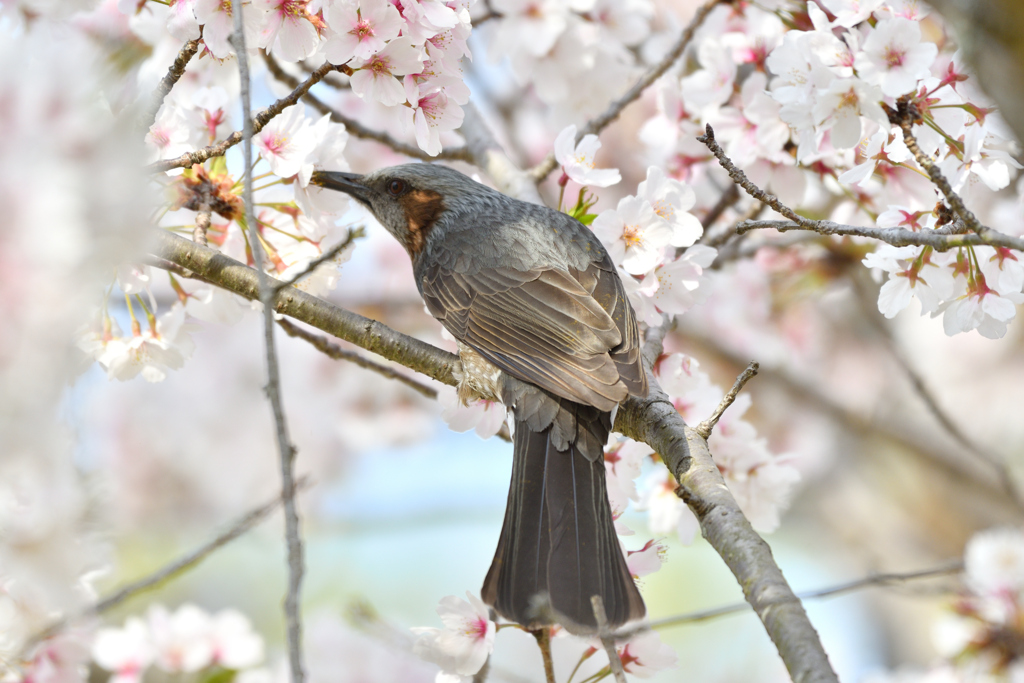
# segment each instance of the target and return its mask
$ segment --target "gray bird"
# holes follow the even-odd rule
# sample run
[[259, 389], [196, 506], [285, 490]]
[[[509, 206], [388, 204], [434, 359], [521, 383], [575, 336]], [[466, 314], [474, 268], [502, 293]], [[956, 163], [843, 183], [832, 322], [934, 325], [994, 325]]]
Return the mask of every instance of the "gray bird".
[[[532, 629], [558, 622], [573, 634], [593, 633], [597, 628], [590, 597], [601, 595], [611, 627], [644, 617], [645, 606], [627, 566], [616, 535], [606, 490], [603, 451], [612, 423], [612, 413], [627, 396], [646, 396], [648, 387], [641, 359], [637, 321], [611, 259], [591, 230], [564, 213], [508, 197], [452, 169], [427, 163], [387, 167], [365, 176], [338, 172], [318, 172], [313, 181], [325, 188], [343, 191], [362, 203], [405, 248], [412, 260], [417, 285], [429, 311], [457, 339], [463, 368], [458, 396], [502, 400], [514, 417], [514, 462], [506, 512], [495, 556], [483, 584], [482, 599], [504, 617]], [[505, 383], [503, 373], [520, 381]]]

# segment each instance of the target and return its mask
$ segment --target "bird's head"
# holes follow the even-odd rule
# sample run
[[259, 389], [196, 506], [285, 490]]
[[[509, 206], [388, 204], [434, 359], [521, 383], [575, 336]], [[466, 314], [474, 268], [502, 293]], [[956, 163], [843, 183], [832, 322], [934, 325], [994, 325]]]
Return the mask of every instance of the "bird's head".
[[310, 181], [322, 187], [347, 193], [370, 210], [377, 219], [406, 249], [414, 260], [422, 252], [436, 223], [446, 211], [464, 205], [475, 196], [494, 193], [494, 191], [453, 169], [433, 164], [405, 164], [381, 169], [365, 175], [342, 172], [316, 171]]

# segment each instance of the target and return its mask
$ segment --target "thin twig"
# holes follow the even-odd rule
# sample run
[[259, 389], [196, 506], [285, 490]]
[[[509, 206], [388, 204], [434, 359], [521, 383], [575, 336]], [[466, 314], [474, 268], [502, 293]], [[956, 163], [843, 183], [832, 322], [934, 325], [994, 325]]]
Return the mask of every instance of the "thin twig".
[[[303, 551], [300, 524], [294, 493], [294, 463], [296, 451], [290, 440], [282, 402], [279, 369], [275, 347], [274, 330], [274, 303], [277, 293], [263, 267], [264, 257], [254, 214], [252, 179], [252, 140], [256, 127], [251, 115], [250, 80], [244, 32], [243, 5], [239, 2], [234, 8], [234, 30], [233, 41], [239, 66], [241, 99], [243, 112], [243, 163], [244, 172], [243, 199], [252, 255], [258, 276], [260, 300], [263, 306], [265, 353], [268, 379], [265, 389], [273, 414], [281, 470], [287, 550], [288, 584], [284, 605], [286, 623], [288, 656], [292, 683], [303, 683], [304, 677], [302, 658], [302, 626], [300, 610], [300, 592], [303, 575]], [[333, 66], [327, 63], [306, 80], [306, 89], [325, 75]], [[298, 88], [292, 94], [296, 99], [302, 88]]]
[[[827, 598], [871, 587], [886, 587], [910, 581], [936, 577], [960, 572], [964, 569], [962, 560], [953, 560], [945, 564], [933, 568], [903, 573], [870, 574], [863, 578], [821, 589], [797, 593], [797, 597], [802, 600]], [[715, 608], [674, 616], [654, 621], [627, 633], [631, 635], [645, 629], [654, 629], [704, 621], [727, 615], [749, 611], [750, 604], [741, 602]]]
[[193, 241], [204, 246], [208, 245], [207, 232], [210, 226], [212, 215], [207, 204], [204, 203], [197, 214], [195, 220], [195, 227], [193, 233]]
[[[611, 103], [604, 112], [589, 121], [578, 133], [577, 140], [588, 134], [597, 134], [617, 119], [627, 106], [638, 99], [644, 91], [667, 71], [681, 56], [692, 40], [695, 33], [716, 5], [728, 0], [708, 0], [699, 8], [674, 45], [660, 62], [643, 74], [631, 88], [618, 99]], [[537, 183], [542, 181], [556, 168], [557, 164], [553, 152], [547, 155], [542, 161], [529, 172]]]
[[362, 226], [349, 231], [345, 239], [341, 241], [332, 247], [315, 259], [309, 262], [304, 269], [287, 280], [283, 281], [277, 281], [272, 285], [275, 293], [286, 287], [292, 286], [300, 280], [312, 273], [322, 264], [332, 259], [352, 244], [357, 239], [362, 238], [365, 234], [365, 230]]
[[538, 629], [530, 632], [536, 639], [541, 652], [545, 674], [546, 683], [556, 683], [554, 675], [553, 663], [551, 651], [550, 631], [550, 627], [542, 627]]
[[967, 208], [962, 199], [954, 190], [933, 160], [921, 150], [912, 131], [914, 117], [910, 115], [905, 96], [899, 99], [898, 104], [902, 115], [897, 115], [899, 126], [902, 132], [905, 144], [917, 162], [928, 175], [932, 182], [940, 191], [946, 199], [949, 205], [960, 217], [969, 229], [980, 235], [992, 229], [983, 226], [974, 214]]
[[[302, 99], [322, 114], [330, 115], [332, 122], [344, 124], [347, 132], [355, 137], [373, 140], [382, 144], [403, 155], [426, 161], [447, 160], [471, 161], [467, 149], [463, 147], [445, 149], [433, 157], [415, 146], [396, 140], [386, 133], [368, 128], [357, 121], [342, 114], [328, 105], [311, 93], [303, 92]], [[299, 83], [298, 79], [284, 70], [278, 62], [268, 53], [263, 52], [264, 59], [271, 74], [278, 80], [293, 88]]]
[[[76, 623], [102, 613], [144, 592], [158, 588], [195, 567], [213, 553], [239, 537], [260, 523], [276, 510], [283, 501], [283, 497], [279, 495], [273, 499], [247, 513], [224, 531], [191, 552], [165, 565], [146, 576], [125, 585], [75, 614], [56, 621], [28, 639], [24, 647], [25, 652], [37, 643], [50, 637]], [[296, 490], [302, 490], [312, 483], [307, 476], [296, 481]]]
[[193, 56], [198, 52], [200, 41], [202, 37], [203, 26], [199, 26], [200, 34], [199, 38], [186, 42], [179, 52], [167, 73], [161, 80], [153, 94], [149, 103], [140, 119], [146, 129], [152, 126], [164, 100], [184, 73], [187, 65]]
[[315, 334], [304, 328], [298, 326], [286, 318], [282, 318], [277, 321], [279, 325], [289, 336], [305, 340], [324, 354], [334, 359], [347, 361], [365, 369], [375, 372], [387, 378], [401, 382], [427, 398], [436, 399], [438, 394], [437, 390], [397, 371], [392, 368], [368, 359], [357, 353], [343, 348], [321, 335]]
[[709, 438], [712, 431], [719, 420], [726, 410], [733, 404], [744, 385], [758, 373], [759, 365], [757, 362], [751, 361], [746, 368], [737, 378], [733, 386], [730, 390], [723, 398], [718, 406], [709, 418], [698, 424], [694, 429], [705, 440]]
[[617, 683], [626, 683], [625, 673], [623, 669], [622, 662], [616, 650], [614, 638], [610, 631], [603, 600], [600, 595], [593, 595], [591, 599], [592, 607], [597, 622], [599, 638], [609, 659], [609, 666]]
[[213, 157], [223, 156], [227, 150], [241, 142], [245, 134], [245, 129], [251, 128], [251, 135], [259, 133], [269, 122], [286, 108], [293, 105], [314, 85], [325, 77], [327, 73], [338, 68], [328, 62], [312, 73], [308, 79], [297, 85], [291, 93], [260, 112], [252, 119], [246, 117], [244, 131], [235, 131], [223, 140], [198, 150], [186, 153], [177, 158], [159, 161], [147, 166], [146, 171], [158, 173], [178, 168], [187, 168], [196, 164], [200, 164]]
[[756, 229], [774, 229], [780, 232], [792, 230], [808, 230], [824, 235], [869, 237], [896, 246], [930, 246], [939, 251], [945, 251], [956, 247], [972, 245], [989, 245], [1024, 250], [1024, 238], [1013, 237], [984, 226], [975, 234], [959, 234], [955, 232], [935, 231], [916, 232], [902, 228], [869, 228], [838, 224], [830, 221], [811, 220], [800, 215], [780, 201], [778, 197], [762, 190], [750, 180], [729, 158], [717, 143], [711, 126], [707, 124], [705, 135], [696, 138], [706, 145], [733, 180], [751, 196], [792, 221], [744, 221], [736, 226], [737, 235]]
[[995, 472], [1007, 494], [1018, 507], [1024, 509], [1024, 500], [1005, 460], [980, 447], [962, 431], [949, 414], [941, 406], [922, 375], [915, 370], [888, 326], [884, 324], [874, 309], [869, 303], [869, 297], [860, 283], [855, 278], [854, 287], [859, 301], [866, 317], [882, 339], [888, 351], [907, 377], [911, 385], [933, 416], [953, 438], [976, 458], [992, 468]]

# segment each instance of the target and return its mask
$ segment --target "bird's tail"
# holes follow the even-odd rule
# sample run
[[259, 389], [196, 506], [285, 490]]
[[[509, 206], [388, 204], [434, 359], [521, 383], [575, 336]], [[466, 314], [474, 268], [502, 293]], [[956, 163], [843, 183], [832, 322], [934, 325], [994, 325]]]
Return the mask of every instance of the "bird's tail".
[[603, 448], [608, 432], [609, 417], [588, 406], [562, 403], [562, 408], [574, 410], [577, 435], [562, 451], [557, 448], [551, 427], [539, 432], [531, 430], [526, 421], [516, 417], [513, 471], [504, 522], [493, 562], [484, 581], [481, 597], [504, 617], [532, 629], [557, 622], [574, 634], [594, 633], [597, 629], [591, 598], [594, 594], [602, 597], [610, 627], [615, 628], [645, 615], [645, 606], [627, 566], [616, 535], [606, 489]]

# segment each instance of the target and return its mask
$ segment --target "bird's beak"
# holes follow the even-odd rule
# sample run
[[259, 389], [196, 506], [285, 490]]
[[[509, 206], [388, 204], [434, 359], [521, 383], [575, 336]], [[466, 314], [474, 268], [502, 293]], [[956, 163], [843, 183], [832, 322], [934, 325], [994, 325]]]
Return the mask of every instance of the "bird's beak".
[[369, 207], [372, 190], [361, 183], [362, 175], [345, 172], [315, 171], [310, 179], [310, 183], [329, 189], [344, 192]]

